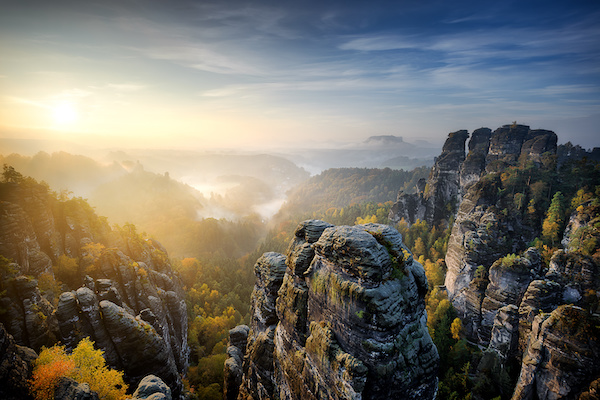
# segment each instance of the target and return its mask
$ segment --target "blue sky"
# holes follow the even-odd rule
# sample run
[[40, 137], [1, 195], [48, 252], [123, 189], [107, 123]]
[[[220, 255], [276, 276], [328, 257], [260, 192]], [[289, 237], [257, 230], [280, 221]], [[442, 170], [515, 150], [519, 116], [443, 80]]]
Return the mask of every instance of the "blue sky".
[[587, 147], [600, 146], [600, 5], [599, 1], [452, 1], [141, 1], [23, 1], [3, 5], [0, 20], [0, 136], [67, 140], [102, 146], [215, 147], [327, 146], [363, 140], [372, 135], [400, 135], [409, 141], [419, 139], [440, 143], [450, 131], [486, 126], [493, 129], [512, 121], [555, 131], [563, 143], [569, 140]]

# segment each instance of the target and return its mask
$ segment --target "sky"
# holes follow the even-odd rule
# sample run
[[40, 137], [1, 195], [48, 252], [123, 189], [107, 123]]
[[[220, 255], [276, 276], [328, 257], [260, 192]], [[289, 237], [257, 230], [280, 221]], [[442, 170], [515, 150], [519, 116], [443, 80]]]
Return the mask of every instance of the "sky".
[[0, 138], [62, 140], [94, 146], [203, 149], [218, 148], [324, 147], [362, 141], [372, 135], [398, 135], [407, 141], [424, 140], [441, 144], [447, 133], [461, 129], [494, 128], [514, 122], [556, 131], [560, 143], [570, 141], [588, 148], [600, 145], [600, 1], [561, 1], [377, 1], [205, 1], [185, 0], [31, 1], [2, 1], [0, 16]]

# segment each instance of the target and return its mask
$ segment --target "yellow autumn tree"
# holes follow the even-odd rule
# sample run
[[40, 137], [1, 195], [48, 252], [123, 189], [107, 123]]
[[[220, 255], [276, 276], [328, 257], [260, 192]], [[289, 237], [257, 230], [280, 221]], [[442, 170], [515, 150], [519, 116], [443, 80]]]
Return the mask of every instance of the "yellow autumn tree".
[[460, 340], [463, 328], [461, 320], [457, 317], [453, 321], [450, 328], [451, 334], [453, 339], [458, 340]]
[[91, 389], [98, 393], [100, 399], [113, 400], [120, 400], [125, 399], [127, 387], [123, 380], [123, 373], [109, 368], [103, 357], [103, 351], [94, 349], [92, 341], [88, 338], [84, 338], [73, 351], [70, 355], [66, 353], [64, 346], [54, 346], [50, 348], [43, 348], [35, 364], [32, 378], [30, 382], [31, 392], [36, 400], [54, 400], [54, 392], [61, 377], [69, 377], [80, 383], [88, 383]]

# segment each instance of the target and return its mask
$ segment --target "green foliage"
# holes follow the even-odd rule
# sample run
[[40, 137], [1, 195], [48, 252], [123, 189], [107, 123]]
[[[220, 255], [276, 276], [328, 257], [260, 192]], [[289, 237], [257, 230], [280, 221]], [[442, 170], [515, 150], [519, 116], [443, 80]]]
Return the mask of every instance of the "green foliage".
[[2, 174], [4, 183], [18, 183], [22, 181], [23, 179], [23, 175], [15, 170], [15, 168], [9, 165], [5, 164], [3, 166], [3, 172]]
[[[324, 213], [331, 208], [340, 208], [363, 203], [382, 203], [395, 199], [398, 191], [413, 192], [417, 182], [421, 178], [425, 178], [429, 173], [429, 168], [421, 167], [411, 171], [384, 169], [350, 168], [339, 168], [329, 169], [316, 176], [312, 177], [289, 193], [287, 204], [283, 206], [279, 214], [279, 219], [285, 219], [305, 213]], [[345, 225], [352, 225], [356, 219], [353, 219]]]
[[216, 354], [201, 359], [198, 364], [189, 368], [187, 376], [190, 385], [193, 389], [193, 392], [196, 393], [199, 399], [221, 399], [223, 398], [221, 385], [223, 381], [223, 366], [227, 356], [226, 354]]
[[55, 279], [54, 275], [50, 273], [42, 273], [37, 277], [38, 287], [42, 295], [56, 308], [58, 304], [59, 297], [62, 292], [61, 283]]
[[520, 256], [517, 256], [519, 255], [512, 253], [514, 254], [509, 254], [502, 258], [501, 262], [503, 266], [509, 268], [514, 266], [516, 262], [520, 261]]
[[191, 364], [188, 374], [190, 388], [201, 398], [212, 398], [217, 392], [221, 397], [223, 379], [222, 373], [228, 339], [229, 330], [237, 325], [249, 322], [250, 300], [255, 278], [252, 266], [256, 260], [249, 262], [238, 261], [231, 259], [205, 259], [188, 258], [180, 260], [172, 260], [172, 265], [181, 277], [185, 289], [189, 324], [188, 335], [188, 343], [192, 349]]
[[546, 213], [546, 217], [543, 222], [542, 229], [542, 235], [547, 245], [555, 246], [559, 241], [564, 228], [565, 212], [564, 201], [564, 197], [560, 191], [554, 194], [550, 205]]
[[430, 227], [426, 221], [417, 220], [415, 223], [409, 226], [406, 221], [402, 220], [395, 226], [402, 235], [404, 244], [411, 249], [416, 258], [422, 256], [426, 259], [436, 261], [444, 258], [447, 250], [448, 241], [451, 233], [452, 220], [447, 227]]
[[78, 287], [81, 279], [79, 268], [78, 260], [63, 254], [59, 256], [59, 257], [53, 268], [54, 273], [57, 278], [71, 287]]

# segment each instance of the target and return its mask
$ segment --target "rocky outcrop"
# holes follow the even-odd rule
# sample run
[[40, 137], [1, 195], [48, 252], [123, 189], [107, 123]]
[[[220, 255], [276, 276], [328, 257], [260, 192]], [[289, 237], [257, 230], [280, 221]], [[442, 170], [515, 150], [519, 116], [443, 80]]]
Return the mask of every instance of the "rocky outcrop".
[[185, 326], [185, 304], [171, 301], [176, 295], [159, 287], [151, 286], [156, 297], [140, 291], [138, 307], [144, 307], [146, 303], [150, 306], [141, 310], [136, 314], [133, 308], [125, 303], [121, 303], [123, 307], [103, 298], [106, 293], [120, 293], [116, 290], [109, 290], [106, 286], [107, 282], [103, 281], [97, 283], [98, 292], [93, 291], [87, 287], [83, 287], [73, 292], [66, 292], [61, 295], [56, 312], [63, 340], [67, 346], [73, 348], [83, 337], [90, 337], [103, 352], [109, 366], [125, 371], [126, 380], [132, 384], [137, 384], [141, 378], [149, 374], [154, 374], [162, 378], [173, 389], [173, 393], [178, 396], [182, 389], [179, 373], [183, 372], [187, 361], [187, 343], [182, 341], [181, 333], [177, 331], [177, 326]]
[[[179, 398], [183, 388], [180, 375], [187, 371], [189, 350], [187, 343], [187, 314], [182, 287], [168, 260], [166, 250], [155, 240], [142, 238], [131, 224], [113, 231], [104, 219], [98, 217], [87, 203], [80, 199], [60, 200], [49, 193], [47, 187], [25, 179], [19, 183], [0, 183], [0, 222], [3, 226], [0, 235], [0, 261], [0, 292], [6, 293], [0, 300], [0, 306], [7, 311], [0, 315], [0, 319], [19, 344], [30, 346], [35, 350], [61, 342], [72, 350], [83, 337], [89, 337], [103, 353], [109, 366], [125, 371], [125, 381], [135, 386], [145, 375], [152, 374], [158, 376], [170, 386], [174, 398]], [[62, 273], [64, 292], [58, 297], [55, 270]], [[57, 265], [68, 265], [68, 269], [56, 269]], [[38, 282], [44, 282], [43, 296]], [[53, 292], [48, 292], [48, 286], [53, 286]]]
[[239, 325], [229, 331], [229, 345], [227, 349], [227, 353], [228, 357], [225, 362], [224, 371], [224, 399], [229, 400], [234, 400], [238, 398], [239, 390], [242, 382], [243, 370], [243, 360], [245, 355], [249, 331], [250, 328], [246, 325]]
[[172, 400], [171, 390], [169, 386], [158, 377], [153, 375], [148, 375], [141, 380], [131, 400]]
[[562, 305], [550, 314], [540, 314], [535, 319], [530, 341], [525, 354], [519, 379], [512, 400], [523, 399], [549, 399], [576, 398], [580, 393], [588, 388], [591, 382], [600, 375], [600, 365], [597, 361], [600, 357], [600, 321], [597, 316], [593, 316], [581, 308], [570, 305]]
[[518, 307], [512, 304], [509, 304], [497, 310], [495, 314], [488, 350], [493, 350], [505, 360], [512, 357], [517, 358], [518, 343], [519, 335], [519, 316]]
[[435, 226], [448, 221], [458, 210], [459, 205], [471, 186], [488, 173], [500, 171], [509, 166], [522, 162], [532, 161], [537, 164], [542, 164], [544, 154], [554, 155], [557, 151], [557, 137], [555, 133], [545, 130], [532, 130], [526, 125], [513, 124], [503, 126], [492, 132], [488, 127], [474, 130], [468, 144], [468, 152], [465, 156], [465, 143], [469, 136], [468, 132], [464, 130], [450, 133], [440, 155], [436, 160], [427, 181], [426, 189], [415, 194], [399, 193], [396, 203], [392, 206], [389, 217], [392, 221], [397, 222], [403, 219], [410, 224], [415, 223], [417, 219], [424, 220]]
[[417, 219], [430, 221], [440, 221], [447, 218], [455, 211], [459, 201], [460, 183], [460, 167], [465, 159], [465, 143], [470, 134], [465, 130], [450, 133], [443, 147], [441, 155], [437, 158], [432, 169], [423, 192], [412, 194], [399, 193], [396, 203], [392, 207], [389, 217], [393, 221], [397, 222], [403, 219], [409, 223], [414, 223]]
[[[439, 357], [427, 331], [423, 298], [427, 290], [427, 282], [422, 266], [414, 260], [403, 244], [399, 233], [388, 226], [375, 224], [333, 227], [320, 221], [306, 221], [298, 226], [286, 256], [268, 253], [256, 263], [257, 283], [253, 297], [253, 317], [243, 364], [243, 378], [238, 399], [264, 398], [298, 399], [403, 398], [433, 398], [437, 390], [436, 370]], [[279, 288], [276, 299], [270, 296], [278, 284]], [[275, 300], [275, 319], [270, 311]], [[233, 350], [228, 363], [236, 358]]]
[[5, 330], [4, 326], [0, 322], [0, 398], [7, 400], [23, 400], [30, 399], [28, 379], [30, 379], [33, 368], [33, 363], [37, 358], [37, 354], [32, 349], [17, 345], [13, 337]]
[[6, 328], [14, 337], [16, 342], [39, 351], [42, 346], [52, 346], [59, 338], [57, 321], [54, 312], [54, 307], [41, 294], [35, 279], [21, 275], [4, 282], [6, 289], [6, 296], [0, 299], [0, 303], [6, 311], [1, 317], [1, 321], [5, 324]]
[[59, 381], [57, 385], [55, 390], [54, 397], [57, 400], [99, 400], [99, 396], [96, 392], [91, 390], [89, 384], [85, 383], [79, 383], [72, 379], [67, 377], [62, 377]]
[[257, 260], [254, 268], [257, 279], [251, 300], [252, 310], [252, 319], [248, 336], [243, 367], [242, 384], [240, 388], [240, 398], [244, 399], [263, 398], [271, 398], [275, 392], [274, 368], [273, 359], [275, 333], [278, 317], [275, 311], [277, 294], [282, 282], [286, 268], [284, 256], [278, 253], [266, 253]]
[[519, 157], [524, 143], [529, 137], [530, 131], [529, 126], [514, 124], [510, 125], [505, 125], [495, 130], [490, 139], [490, 144], [486, 160], [486, 172], [496, 172], [509, 165], [515, 164]]
[[557, 152], [557, 136], [554, 132], [546, 130], [539, 129], [530, 131], [525, 141], [522, 146], [520, 157], [527, 160], [530, 160], [537, 164], [541, 164], [543, 161], [543, 154], [550, 154], [555, 155]]
[[[478, 337], [484, 343], [489, 342], [492, 328], [497, 324], [495, 320], [500, 308], [508, 306], [512, 306], [510, 314], [518, 319], [518, 306], [531, 281], [538, 276], [541, 266], [539, 252], [533, 248], [528, 250], [538, 262], [533, 264], [527, 257], [516, 257], [508, 256], [495, 262], [491, 267], [489, 271], [489, 283], [486, 288], [485, 297], [481, 305], [481, 326]], [[518, 321], [513, 321], [509, 324], [514, 327], [518, 327]], [[503, 321], [508, 321], [504, 317]]]
[[528, 344], [534, 320], [537, 315], [541, 313], [550, 313], [562, 303], [562, 286], [556, 282], [546, 279], [540, 279], [531, 282], [522, 298], [519, 308], [519, 350], [522, 355]]
[[[553, 132], [544, 130], [530, 130], [528, 126], [512, 124], [501, 127], [488, 136], [488, 132], [481, 130], [471, 140], [469, 155], [461, 167], [461, 186], [463, 193], [449, 241], [446, 256], [447, 273], [445, 283], [449, 296], [460, 315], [466, 323], [467, 336], [487, 346], [497, 309], [510, 304], [517, 306], [531, 281], [541, 277], [539, 258], [536, 266], [513, 269], [512, 272], [491, 267], [495, 261], [507, 255], [524, 251], [527, 245], [539, 234], [520, 214], [510, 213], [505, 198], [500, 195], [505, 188], [501, 175], [492, 173], [519, 163], [542, 163], [545, 155], [556, 153], [556, 136]], [[479, 268], [487, 276], [489, 270], [490, 285], [482, 299], [479, 285], [471, 285]], [[481, 305], [477, 307], [476, 300], [481, 298]], [[498, 287], [499, 278], [503, 283]]]
[[488, 151], [491, 134], [491, 130], [488, 128], [479, 128], [473, 132], [468, 144], [468, 152], [466, 157], [460, 168], [459, 181], [461, 193], [466, 193], [466, 188], [471, 184], [478, 181], [485, 170], [486, 162], [486, 158]]

